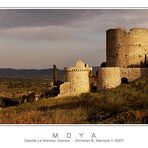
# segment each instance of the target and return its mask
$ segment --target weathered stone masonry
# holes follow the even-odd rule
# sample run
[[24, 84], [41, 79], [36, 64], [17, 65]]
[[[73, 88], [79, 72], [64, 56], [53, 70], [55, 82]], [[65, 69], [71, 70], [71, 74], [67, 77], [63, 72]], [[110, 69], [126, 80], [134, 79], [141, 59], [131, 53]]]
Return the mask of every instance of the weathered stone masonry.
[[141, 67], [141, 64], [146, 63], [148, 64], [147, 62], [148, 52], [148, 29], [140, 28], [136, 28], [132, 29], [128, 32], [124, 30], [119, 28], [120, 29], [113, 29], [107, 30], [106, 35], [106, 67], [102, 67], [98, 68], [98, 71], [96, 75], [90, 75], [91, 71], [92, 73], [92, 68], [80, 61], [77, 62], [75, 67], [65, 68], [65, 83], [60, 86], [60, 95], [58, 96], [66, 96], [71, 95], [69, 96], [78, 95], [82, 93], [89, 92], [90, 92], [91, 88], [91, 84], [94, 83], [97, 85], [97, 89], [105, 89], [114, 88], [120, 85], [122, 81], [122, 79], [126, 79], [128, 81], [132, 81], [139, 78], [139, 77], [148, 76], [148, 68], [146, 67]]
[[122, 29], [113, 29], [107, 30], [106, 35], [106, 55], [107, 67], [130, 67], [134, 65], [138, 65], [145, 60], [145, 54], [148, 58], [148, 29], [147, 29], [136, 28], [132, 29], [128, 32]]
[[89, 75], [92, 70], [92, 68], [85, 64], [81, 61], [77, 61], [76, 65], [75, 67], [65, 68], [65, 83], [60, 86], [60, 95], [58, 96], [63, 96], [72, 95], [70, 96], [78, 95], [85, 92], [89, 92], [90, 90], [90, 88]]

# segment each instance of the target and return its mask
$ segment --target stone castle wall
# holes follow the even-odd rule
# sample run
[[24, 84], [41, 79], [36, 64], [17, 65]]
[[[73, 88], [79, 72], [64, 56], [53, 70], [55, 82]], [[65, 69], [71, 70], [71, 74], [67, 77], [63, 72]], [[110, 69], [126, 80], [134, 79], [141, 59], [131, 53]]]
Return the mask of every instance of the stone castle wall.
[[106, 50], [107, 48], [106, 55], [107, 67], [129, 67], [133, 65], [138, 65], [145, 60], [145, 56], [146, 54], [148, 58], [148, 29], [145, 29], [136, 28], [132, 29], [128, 32], [122, 29], [113, 29], [107, 30], [106, 35]]
[[70, 92], [77, 93], [85, 92], [89, 92], [90, 89], [89, 84], [89, 71], [81, 70], [83, 71], [79, 70], [81, 71], [66, 71], [67, 79], [66, 77], [66, 82], [70, 82]]
[[121, 84], [120, 68], [118, 67], [101, 67], [103, 68], [99, 68], [98, 73], [99, 89], [113, 88], [116, 87]]
[[89, 66], [85, 64], [81, 61], [79, 61], [77, 62], [75, 67], [65, 68], [65, 83], [60, 86], [60, 94], [64, 96], [69, 95], [78, 95], [82, 93], [89, 92], [90, 90], [90, 88], [89, 75], [92, 69], [91, 67], [87, 67]]
[[58, 97], [65, 96], [69, 96], [71, 94], [70, 89], [70, 82], [65, 82], [65, 83], [60, 85], [60, 95], [59, 93]]
[[92, 72], [92, 68], [80, 61], [77, 62], [75, 67], [65, 68], [65, 83], [60, 86], [60, 95], [58, 96], [68, 96], [68, 95], [72, 96], [82, 94], [80, 93], [90, 92], [91, 88], [91, 84], [97, 86], [97, 89], [105, 89], [114, 88], [118, 86], [122, 83], [127, 83], [124, 81], [132, 81], [137, 79], [143, 76], [148, 76], [148, 68], [136, 68], [136, 66], [138, 66], [142, 63], [146, 62], [146, 57], [148, 57], [148, 29], [145, 29], [136, 28], [132, 29], [128, 32], [122, 29], [113, 29], [107, 30], [106, 34], [107, 38], [106, 47], [106, 67], [100, 67], [98, 70], [97, 74], [93, 75], [90, 75], [90, 72]]
[[148, 76], [148, 68], [120, 68], [120, 71], [121, 79], [124, 77], [128, 79], [128, 81], [132, 81], [144, 76]]
[[144, 76], [148, 76], [148, 68], [128, 68], [112, 67], [102, 67], [97, 71], [99, 71], [98, 76], [99, 79], [98, 80], [99, 82], [98, 89], [105, 89], [114, 88], [120, 85], [121, 83], [122, 78], [127, 78], [128, 81], [132, 81]]

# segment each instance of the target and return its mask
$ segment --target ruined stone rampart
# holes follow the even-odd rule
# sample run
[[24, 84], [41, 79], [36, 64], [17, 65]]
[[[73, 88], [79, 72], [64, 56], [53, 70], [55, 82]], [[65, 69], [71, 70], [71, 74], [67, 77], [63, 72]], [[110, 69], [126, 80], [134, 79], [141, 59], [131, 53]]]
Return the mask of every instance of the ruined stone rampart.
[[120, 68], [120, 71], [121, 79], [124, 77], [128, 79], [128, 81], [132, 81], [144, 76], [148, 76], [148, 68]]
[[92, 68], [80, 61], [77, 62], [75, 67], [65, 68], [65, 83], [60, 86], [60, 94], [61, 96], [72, 95], [78, 95], [82, 93], [89, 92], [91, 90], [95, 91], [93, 90], [105, 89], [114, 88], [118, 86], [122, 83], [127, 83], [130, 81], [132, 81], [144, 76], [148, 76], [148, 69], [147, 67], [148, 63], [147, 59], [148, 55], [148, 29], [138, 28], [131, 29], [128, 33], [126, 30], [120, 29], [113, 29], [107, 30], [106, 34], [107, 38], [106, 47], [106, 62], [105, 66], [100, 67], [96, 73], [97, 74], [92, 74]]
[[143, 62], [144, 64], [145, 56], [146, 54], [148, 57], [148, 29], [137, 28], [133, 28], [135, 29], [132, 29], [128, 32], [122, 29], [113, 29], [107, 30], [106, 36], [107, 40], [106, 45], [107, 50], [106, 55], [107, 66], [110, 67], [117, 67], [115, 66], [122, 67], [129, 67], [135, 65], [139, 65]]
[[99, 84], [98, 82], [99, 86], [98, 85], [99, 89], [105, 89], [114, 88], [120, 85], [122, 81], [121, 80], [126, 77], [127, 81], [131, 81], [141, 78], [139, 77], [148, 76], [148, 68], [128, 68], [112, 67], [105, 67], [103, 68], [99, 68], [98, 78]]

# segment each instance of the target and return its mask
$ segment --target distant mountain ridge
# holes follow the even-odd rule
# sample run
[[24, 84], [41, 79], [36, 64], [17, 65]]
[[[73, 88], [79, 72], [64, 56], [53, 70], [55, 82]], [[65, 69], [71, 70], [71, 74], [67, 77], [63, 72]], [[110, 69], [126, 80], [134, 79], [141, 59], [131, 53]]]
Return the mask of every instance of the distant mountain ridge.
[[[41, 70], [33, 69], [20, 69], [4, 68], [0, 68], [0, 77], [41, 77], [45, 76], [46, 77], [51, 77], [52, 79], [53, 74], [53, 70], [52, 68], [48, 69], [39, 69]], [[64, 74], [64, 71], [63, 70], [59, 70], [58, 68], [58, 75], [60, 76]]]
[[[5, 68], [0, 68], [0, 77], [47, 77], [52, 78], [53, 76], [53, 70], [52, 68], [46, 69], [38, 69], [40, 70], [36, 69], [21, 69]], [[64, 70], [58, 69], [57, 70], [58, 76], [60, 79], [64, 77]], [[97, 68], [95, 65], [93, 68], [93, 71], [96, 71], [97, 69]]]

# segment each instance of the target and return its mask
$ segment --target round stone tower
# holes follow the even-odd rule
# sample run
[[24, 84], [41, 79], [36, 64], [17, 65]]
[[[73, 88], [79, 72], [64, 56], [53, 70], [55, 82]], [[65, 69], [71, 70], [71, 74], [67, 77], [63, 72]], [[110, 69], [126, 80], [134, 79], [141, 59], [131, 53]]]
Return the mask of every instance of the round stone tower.
[[[122, 67], [126, 67], [128, 62], [127, 58], [126, 56], [128, 51], [126, 46], [123, 45], [127, 45], [127, 34], [125, 30], [119, 29], [109, 29], [111, 30], [107, 30], [106, 35], [106, 55], [107, 67], [115, 67], [117, 66]], [[122, 59], [125, 57], [125, 60]]]
[[90, 90], [89, 78], [89, 74], [91, 70], [91, 68], [89, 67], [81, 61], [77, 61], [76, 64], [76, 66], [75, 67], [65, 68], [65, 82], [70, 82], [70, 91], [73, 95], [73, 93], [76, 94], [74, 93], [78, 94], [86, 92], [89, 92]]
[[120, 68], [118, 67], [101, 67], [101, 69], [100, 67], [98, 71], [99, 83], [99, 88], [104, 89], [114, 88], [120, 85], [121, 83]]
[[128, 61], [128, 66], [131, 67], [133, 65], [140, 65], [140, 64], [145, 62], [145, 57], [148, 57], [148, 29], [140, 28], [133, 28], [135, 29], [131, 29], [129, 33], [129, 43], [130, 45], [128, 49], [129, 50]]
[[145, 56], [148, 56], [148, 29], [136, 28], [132, 29], [128, 32], [125, 30], [118, 28], [120, 29], [113, 29], [107, 30], [106, 35], [106, 55], [107, 67], [130, 67], [134, 66], [139, 65], [144, 62], [145, 58]]
[[82, 61], [77, 61], [75, 67], [66, 68], [64, 69], [65, 71], [65, 83], [60, 86], [60, 95], [63, 96], [69, 95], [73, 96], [74, 95], [78, 95], [82, 93], [89, 92], [90, 90], [90, 84], [89, 75], [92, 70], [92, 68], [90, 67], [88, 67], [88, 65], [83, 63]]

